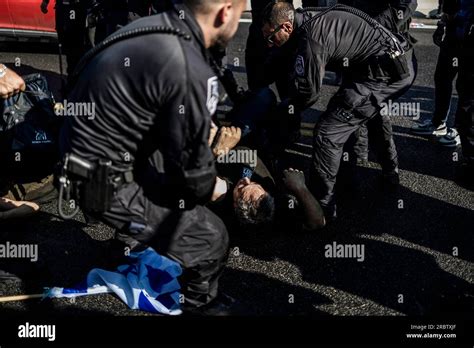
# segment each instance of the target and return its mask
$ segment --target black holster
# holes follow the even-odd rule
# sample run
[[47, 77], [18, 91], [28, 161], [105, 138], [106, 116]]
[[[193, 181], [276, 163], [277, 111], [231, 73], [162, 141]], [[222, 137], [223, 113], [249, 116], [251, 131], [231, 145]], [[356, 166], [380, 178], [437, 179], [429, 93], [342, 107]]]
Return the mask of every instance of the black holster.
[[66, 154], [64, 161], [62, 180], [65, 189], [65, 197], [59, 197], [68, 200], [72, 199], [78, 202], [83, 211], [87, 213], [98, 214], [104, 213], [110, 209], [115, 194], [124, 183], [133, 181], [133, 176], [131, 170], [125, 171], [119, 171], [113, 167], [111, 161], [99, 160], [95, 162], [91, 162], [72, 154]]
[[374, 57], [370, 60], [369, 65], [369, 69], [371, 77], [375, 79], [389, 79], [391, 83], [394, 83], [405, 79], [409, 77], [410, 73], [406, 56], [405, 54], [394, 57], [387, 54], [381, 56]]

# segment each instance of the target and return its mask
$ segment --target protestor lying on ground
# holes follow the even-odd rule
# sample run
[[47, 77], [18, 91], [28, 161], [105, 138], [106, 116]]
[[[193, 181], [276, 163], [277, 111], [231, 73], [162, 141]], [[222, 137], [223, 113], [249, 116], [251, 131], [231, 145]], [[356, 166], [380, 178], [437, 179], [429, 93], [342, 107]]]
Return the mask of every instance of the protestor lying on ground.
[[214, 212], [223, 219], [232, 236], [232, 230], [237, 228], [249, 230], [281, 227], [288, 225], [294, 230], [296, 225], [301, 229], [313, 231], [325, 226], [325, 221], [322, 209], [314, 197], [306, 187], [304, 173], [295, 169], [284, 170], [282, 183], [277, 185], [275, 180], [263, 162], [257, 155], [256, 151], [246, 147], [236, 146], [240, 142], [241, 130], [237, 127], [222, 127], [218, 133], [214, 127], [211, 133], [210, 142], [213, 152], [217, 159], [218, 180], [220, 181], [220, 188], [209, 207]]

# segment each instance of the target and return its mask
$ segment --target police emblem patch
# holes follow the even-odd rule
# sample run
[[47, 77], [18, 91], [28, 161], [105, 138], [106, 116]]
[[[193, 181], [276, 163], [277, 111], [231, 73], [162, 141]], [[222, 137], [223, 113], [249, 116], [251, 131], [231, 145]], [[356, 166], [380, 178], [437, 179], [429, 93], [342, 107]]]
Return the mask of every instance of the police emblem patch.
[[219, 99], [219, 86], [218, 79], [217, 77], [213, 77], [208, 80], [207, 86], [208, 88], [207, 99], [207, 103], [206, 103], [209, 113], [212, 115], [216, 112]]
[[305, 76], [305, 65], [303, 56], [299, 55], [298, 55], [296, 59], [295, 67], [295, 71], [297, 75], [301, 77]]

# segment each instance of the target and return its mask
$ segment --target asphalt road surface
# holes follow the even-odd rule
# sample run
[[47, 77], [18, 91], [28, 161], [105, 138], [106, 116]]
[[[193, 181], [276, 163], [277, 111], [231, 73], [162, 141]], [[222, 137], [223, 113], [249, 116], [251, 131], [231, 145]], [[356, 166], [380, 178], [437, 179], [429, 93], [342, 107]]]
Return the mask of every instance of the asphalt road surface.
[[[318, 233], [296, 233], [291, 230], [247, 237], [233, 243], [231, 257], [221, 282], [221, 289], [244, 303], [257, 315], [342, 315], [358, 316], [379, 315], [423, 315], [441, 313], [473, 313], [473, 258], [474, 194], [453, 182], [455, 164], [453, 157], [454, 150], [445, 150], [428, 140], [408, 133], [414, 121], [405, 117], [394, 117], [395, 140], [399, 151], [401, 171], [401, 187], [397, 193], [384, 193], [378, 185], [379, 167], [373, 162], [357, 171], [358, 193], [342, 191], [339, 210], [340, 219]], [[44, 286], [71, 286], [83, 279], [91, 268], [106, 266], [107, 248], [114, 232], [104, 225], [87, 226], [82, 219], [65, 222], [58, 218], [55, 203], [42, 206], [42, 213], [33, 219], [0, 226], [0, 242], [39, 244], [39, 262], [2, 262], [7, 269], [21, 270], [24, 282], [5, 282], [0, 285], [0, 296], [40, 292]], [[111, 294], [94, 297], [39, 303], [35, 301], [0, 304], [0, 315], [11, 315], [27, 311], [71, 315], [147, 315], [130, 310]], [[429, 117], [433, 111], [433, 76], [438, 52], [431, 40], [432, 31], [414, 29], [413, 34], [419, 40], [416, 50], [419, 62], [419, 75], [413, 88], [404, 96], [403, 101], [420, 103], [423, 117]], [[0, 61], [14, 64], [16, 58], [21, 58], [21, 67], [16, 68], [23, 74], [39, 70], [46, 74], [55, 90], [59, 88], [58, 59], [53, 48], [23, 43], [0, 46]], [[336, 88], [329, 84], [323, 91], [321, 99], [313, 109], [304, 114], [303, 139], [287, 151], [292, 166], [302, 169], [308, 169], [312, 128]], [[332, 259], [324, 257], [325, 245], [334, 243], [360, 244], [365, 246], [365, 258], [363, 262], [352, 259]], [[245, 86], [244, 52], [249, 23], [243, 23], [229, 50], [229, 59], [239, 58], [241, 66], [234, 69], [240, 83]], [[453, 124], [454, 106], [449, 124]]]

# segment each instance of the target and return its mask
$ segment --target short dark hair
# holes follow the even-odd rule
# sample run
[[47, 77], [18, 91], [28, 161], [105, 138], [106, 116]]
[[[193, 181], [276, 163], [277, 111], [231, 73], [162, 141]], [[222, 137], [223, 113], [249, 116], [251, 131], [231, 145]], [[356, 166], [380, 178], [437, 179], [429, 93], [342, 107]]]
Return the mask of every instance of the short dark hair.
[[246, 226], [262, 226], [270, 224], [274, 220], [275, 206], [275, 200], [270, 194], [266, 193], [259, 200], [255, 202], [248, 202], [241, 199], [237, 200], [237, 205], [235, 209], [235, 212], [237, 219], [241, 225]]
[[264, 8], [262, 19], [263, 17], [263, 24], [267, 23], [274, 27], [278, 26], [287, 21], [290, 21], [293, 25], [295, 14], [295, 10], [294, 6], [290, 3], [285, 1], [278, 0], [272, 2]]

